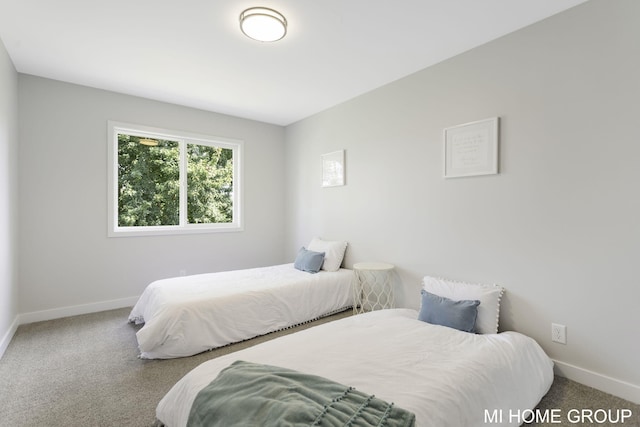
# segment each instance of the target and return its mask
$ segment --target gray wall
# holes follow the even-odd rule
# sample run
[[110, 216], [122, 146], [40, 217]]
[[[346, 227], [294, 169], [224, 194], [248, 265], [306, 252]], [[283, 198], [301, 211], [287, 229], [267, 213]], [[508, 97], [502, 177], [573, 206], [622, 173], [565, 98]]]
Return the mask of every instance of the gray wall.
[[[281, 127], [21, 74], [19, 78], [19, 126], [20, 138], [19, 161], [20, 219], [19, 240], [20, 314], [58, 309], [55, 314], [75, 314], [74, 310], [59, 310], [66, 307], [81, 306], [83, 311], [127, 304], [138, 296], [151, 280], [179, 275], [181, 269], [191, 274], [274, 264], [283, 262], [283, 237], [284, 131]], [[244, 140], [244, 231], [192, 235], [107, 238], [107, 122], [112, 120]]]
[[17, 237], [16, 230], [18, 225], [17, 216], [17, 158], [18, 136], [17, 130], [18, 84], [18, 75], [6, 51], [2, 41], [0, 41], [0, 355], [2, 354], [16, 326], [14, 322], [18, 311], [17, 260], [16, 254], [17, 248]]
[[[591, 1], [287, 127], [286, 134], [287, 193], [287, 248], [289, 256], [314, 235], [350, 241], [345, 265], [364, 260], [394, 262], [401, 282], [397, 290], [402, 305], [418, 308], [421, 276], [432, 275], [466, 281], [501, 284], [508, 289], [502, 305], [501, 329], [517, 330], [535, 338], [553, 359], [576, 377], [584, 374], [594, 384], [601, 380], [625, 390], [626, 396], [640, 402], [640, 333], [640, 289], [637, 270], [640, 252], [640, 144], [637, 125], [640, 114], [640, 2], [630, 0], [606, 1]], [[442, 128], [496, 116], [501, 118], [500, 175], [443, 179]], [[346, 149], [346, 187], [320, 188], [321, 154]], [[551, 322], [567, 325], [568, 345], [551, 343]]]

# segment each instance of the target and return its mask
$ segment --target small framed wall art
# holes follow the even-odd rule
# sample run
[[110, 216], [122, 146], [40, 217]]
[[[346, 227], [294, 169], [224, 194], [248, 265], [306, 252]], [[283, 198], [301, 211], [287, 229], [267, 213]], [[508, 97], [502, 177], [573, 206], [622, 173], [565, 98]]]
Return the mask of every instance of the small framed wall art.
[[498, 174], [498, 161], [499, 117], [487, 119], [468, 123], [444, 129], [444, 177], [448, 178], [494, 174]]
[[345, 184], [345, 161], [344, 150], [340, 150], [322, 155], [322, 187], [328, 187], [341, 186]]

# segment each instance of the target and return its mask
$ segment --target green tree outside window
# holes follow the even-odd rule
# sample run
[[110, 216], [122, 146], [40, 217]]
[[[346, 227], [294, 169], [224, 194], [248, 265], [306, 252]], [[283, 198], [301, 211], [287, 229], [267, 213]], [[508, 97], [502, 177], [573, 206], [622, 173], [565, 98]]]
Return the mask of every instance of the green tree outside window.
[[[117, 152], [118, 157], [117, 172], [118, 212], [117, 219], [119, 227], [168, 226], [180, 224], [180, 142], [162, 139], [153, 140], [154, 145], [146, 145], [140, 140], [149, 139], [134, 135], [119, 133], [117, 139], [118, 143]], [[186, 147], [186, 176], [187, 188], [186, 218], [188, 224], [233, 223], [233, 149], [189, 143]]]

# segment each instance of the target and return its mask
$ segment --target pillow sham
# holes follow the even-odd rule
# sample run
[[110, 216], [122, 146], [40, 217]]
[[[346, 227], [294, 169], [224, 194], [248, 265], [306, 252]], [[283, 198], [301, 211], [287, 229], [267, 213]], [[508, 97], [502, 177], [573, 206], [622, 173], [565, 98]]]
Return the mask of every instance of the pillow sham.
[[466, 332], [475, 332], [476, 321], [478, 312], [479, 300], [463, 300], [455, 301], [451, 299], [432, 294], [424, 290], [421, 291], [422, 297], [422, 302], [420, 311], [418, 317], [419, 320], [432, 324], [445, 326]]
[[478, 307], [475, 332], [482, 334], [492, 334], [498, 332], [500, 304], [500, 300], [505, 289], [500, 286], [494, 285], [474, 284], [454, 281], [428, 276], [423, 277], [423, 289], [430, 293], [456, 301], [463, 300], [479, 300], [480, 304]]
[[294, 268], [303, 271], [311, 273], [318, 273], [323, 263], [325, 254], [322, 252], [317, 252], [308, 250], [303, 247], [299, 250], [294, 263]]
[[324, 252], [325, 254], [324, 262], [322, 266], [322, 270], [329, 271], [338, 271], [342, 263], [347, 246], [347, 242], [343, 241], [331, 241], [323, 240], [317, 237], [314, 237], [307, 247], [310, 250], [318, 252]]

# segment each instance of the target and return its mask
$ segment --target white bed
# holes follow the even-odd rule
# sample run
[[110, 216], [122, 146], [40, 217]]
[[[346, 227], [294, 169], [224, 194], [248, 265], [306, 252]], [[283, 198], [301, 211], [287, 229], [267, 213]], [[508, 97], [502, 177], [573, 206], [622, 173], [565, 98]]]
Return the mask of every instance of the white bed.
[[136, 333], [141, 358], [162, 359], [188, 356], [299, 324], [349, 308], [353, 303], [352, 283], [353, 271], [340, 268], [338, 263], [335, 271], [321, 270], [314, 274], [294, 268], [294, 263], [260, 268], [179, 277], [155, 281], [147, 287], [130, 313], [129, 321], [145, 325]]
[[[493, 425], [519, 425], [508, 416], [518, 410], [533, 409], [548, 390], [553, 380], [553, 364], [534, 340], [516, 332], [474, 334], [418, 320], [418, 312], [410, 309], [393, 309], [372, 312], [346, 318], [275, 339], [201, 364], [176, 383], [159, 403], [156, 410], [157, 419], [169, 427], [185, 426], [195, 397], [200, 390], [211, 382], [221, 370], [237, 360], [279, 366], [321, 376], [376, 396], [414, 413], [417, 426], [461, 427], [485, 426], [490, 419]], [[496, 422], [495, 413], [503, 413], [503, 423]]]

